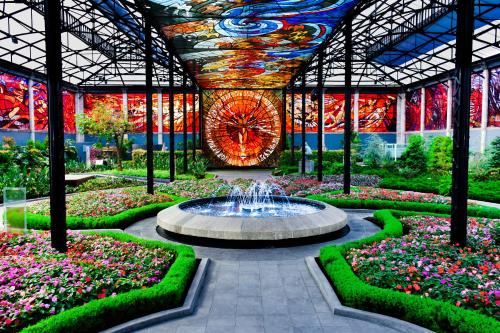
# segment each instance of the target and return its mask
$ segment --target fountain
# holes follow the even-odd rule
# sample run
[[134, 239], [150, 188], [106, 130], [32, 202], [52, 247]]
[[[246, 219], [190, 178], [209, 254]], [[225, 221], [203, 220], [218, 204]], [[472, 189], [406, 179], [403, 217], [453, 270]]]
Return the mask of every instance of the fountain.
[[303, 239], [347, 231], [347, 216], [343, 211], [325, 203], [306, 199], [287, 196], [282, 188], [272, 182], [255, 182], [246, 190], [234, 185], [227, 196], [218, 196], [219, 190], [210, 198], [194, 199], [166, 209], [158, 214], [158, 229], [163, 233], [206, 239], [238, 241], [277, 241]]

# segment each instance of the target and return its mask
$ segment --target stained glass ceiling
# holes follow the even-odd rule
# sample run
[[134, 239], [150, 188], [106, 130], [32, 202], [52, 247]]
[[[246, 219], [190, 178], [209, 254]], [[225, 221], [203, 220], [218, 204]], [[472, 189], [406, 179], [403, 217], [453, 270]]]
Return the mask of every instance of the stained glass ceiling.
[[205, 1], [201, 0], [184, 1], [180, 0], [147, 0], [151, 14], [166, 36], [173, 42], [173, 46], [196, 78], [200, 86], [205, 89], [218, 88], [284, 88], [302, 64], [311, 58], [320, 46], [329, 36], [334, 28], [359, 0], [332, 0], [328, 1], [310, 0], [259, 1], [241, 0], [226, 1], [212, 0]]

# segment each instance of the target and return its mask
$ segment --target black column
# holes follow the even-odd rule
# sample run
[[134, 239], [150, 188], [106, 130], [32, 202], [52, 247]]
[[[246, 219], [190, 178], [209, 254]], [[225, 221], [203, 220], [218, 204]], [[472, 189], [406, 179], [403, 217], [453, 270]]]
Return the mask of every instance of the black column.
[[173, 53], [169, 51], [169, 151], [170, 177], [170, 181], [175, 181], [175, 140], [174, 107], [174, 64]]
[[295, 166], [295, 98], [294, 87], [294, 83], [292, 80], [291, 87], [291, 164]]
[[200, 147], [203, 151], [203, 92], [201, 88], [199, 90], [199, 127]]
[[[146, 14], [145, 19], [145, 60], [146, 66], [145, 70], [146, 74], [146, 142], [147, 158], [146, 162], [147, 172], [147, 193], [154, 194], [154, 167], [153, 163], [154, 159], [153, 148], [153, 69], [152, 46], [151, 30], [152, 30], [151, 20]], [[161, 101], [157, 102], [161, 104]]]
[[345, 98], [345, 107], [344, 141], [344, 194], [350, 194], [351, 178], [351, 138], [352, 130], [351, 109], [352, 87], [351, 79], [352, 73], [352, 63], [351, 65], [352, 58], [352, 17], [346, 17], [345, 36], [345, 92], [344, 90]]
[[50, 206], [51, 228], [51, 243], [53, 248], [60, 252], [67, 252], [65, 193], [65, 171], [64, 148], [64, 124], [62, 102], [62, 67], [61, 44], [61, 4], [59, 0], [45, 0], [45, 19], [46, 53], [47, 85], [48, 118], [49, 122], [48, 128], [49, 144], [50, 184]]
[[195, 101], [196, 93], [194, 90], [192, 93], [192, 140], [193, 148], [192, 146], [193, 161], [197, 160], [196, 159], [196, 134], [197, 136], [196, 129], [196, 105]]
[[184, 72], [183, 79], [183, 173], [186, 174], [188, 170], [188, 161], [187, 134], [187, 98], [186, 85], [187, 77], [185, 73]]
[[318, 181], [323, 181], [323, 125], [324, 101], [323, 78], [323, 70], [324, 52], [325, 51], [321, 50], [318, 57], [318, 76], [317, 81], [318, 97], [317, 101], [318, 105], [318, 141], [317, 139], [318, 147], [318, 158], [317, 175]]
[[282, 91], [282, 97], [283, 95], [282, 102], [282, 117], [281, 130], [282, 150], [285, 151], [286, 149], [286, 140], [287, 136], [286, 129], [287, 110], [286, 106], [286, 89], [285, 87]]
[[472, 51], [474, 12], [474, 0], [462, 0], [457, 2], [456, 59], [456, 63], [454, 79], [453, 112], [453, 152], [452, 175], [452, 194], [451, 229], [450, 240], [452, 244], [457, 244], [461, 246], [466, 246], [467, 230], [467, 214], [468, 180], [469, 136], [470, 108], [471, 72]]
[[305, 81], [305, 73], [303, 73], [302, 78], [302, 102], [301, 123], [301, 145], [302, 149], [301, 162], [301, 173], [305, 175], [305, 166], [306, 158], [305, 154], [306, 140], [306, 124], [305, 120], [306, 116], [306, 102]]

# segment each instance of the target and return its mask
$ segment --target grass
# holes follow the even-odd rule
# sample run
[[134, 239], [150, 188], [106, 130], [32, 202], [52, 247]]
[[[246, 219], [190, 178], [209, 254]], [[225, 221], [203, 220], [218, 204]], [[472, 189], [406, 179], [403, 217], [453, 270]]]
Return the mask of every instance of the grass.
[[84, 305], [69, 309], [39, 322], [22, 330], [23, 333], [62, 333], [97, 332], [120, 324], [130, 320], [156, 312], [181, 306], [190, 282], [196, 268], [196, 260], [193, 248], [189, 246], [179, 245], [157, 241], [146, 240], [122, 233], [106, 232], [99, 235], [112, 237], [122, 242], [134, 242], [149, 248], [161, 248], [176, 252], [176, 259], [161, 282], [149, 288], [132, 290], [128, 292], [111, 297], [94, 300]]

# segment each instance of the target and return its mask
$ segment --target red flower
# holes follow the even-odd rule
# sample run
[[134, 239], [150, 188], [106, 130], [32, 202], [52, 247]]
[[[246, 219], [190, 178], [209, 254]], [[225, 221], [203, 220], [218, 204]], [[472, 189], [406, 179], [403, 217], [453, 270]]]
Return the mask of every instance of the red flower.
[[85, 279], [86, 283], [88, 283], [92, 280], [88, 277]]
[[80, 288], [78, 288], [77, 291], [78, 294], [82, 294], [83, 292], [84, 291]]
[[99, 299], [105, 298], [106, 296], [106, 294], [104, 293], [100, 293], [102, 294], [98, 294], [97, 297]]
[[413, 287], [416, 291], [420, 290], [420, 286], [418, 284], [414, 284]]

